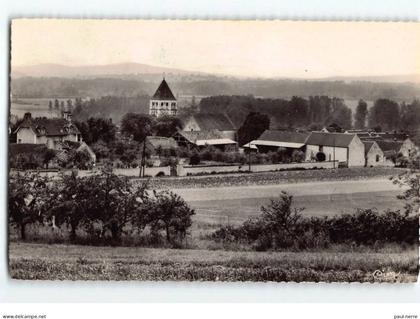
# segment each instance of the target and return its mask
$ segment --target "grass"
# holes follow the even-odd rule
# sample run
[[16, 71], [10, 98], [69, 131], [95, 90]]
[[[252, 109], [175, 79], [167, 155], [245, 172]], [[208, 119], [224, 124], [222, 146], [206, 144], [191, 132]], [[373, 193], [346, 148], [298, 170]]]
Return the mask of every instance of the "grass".
[[[174, 189], [179, 188], [183, 188], [231, 186], [258, 185], [268, 185], [277, 184], [281, 182], [293, 183], [310, 181], [349, 180], [365, 179], [379, 177], [388, 177], [396, 175], [402, 172], [402, 169], [391, 167], [381, 167], [365, 168], [360, 168], [321, 169], [311, 170], [281, 171], [268, 172], [250, 173], [223, 174], [217, 175], [178, 177], [169, 177], [153, 178], [149, 180], [149, 186], [154, 189], [159, 188], [169, 188]], [[135, 178], [134, 180], [142, 183], [142, 179]]]
[[51, 245], [27, 243], [10, 243], [9, 269], [11, 277], [17, 279], [65, 280], [172, 280], [195, 281], [286, 281], [345, 282], [349, 281], [372, 282], [416, 282], [418, 271], [418, 247], [412, 247], [396, 253], [390, 253], [389, 251], [375, 252], [367, 250], [362, 252], [339, 252], [335, 251], [311, 252], [257, 252], [161, 249], [130, 247], [97, 247], [66, 245]]

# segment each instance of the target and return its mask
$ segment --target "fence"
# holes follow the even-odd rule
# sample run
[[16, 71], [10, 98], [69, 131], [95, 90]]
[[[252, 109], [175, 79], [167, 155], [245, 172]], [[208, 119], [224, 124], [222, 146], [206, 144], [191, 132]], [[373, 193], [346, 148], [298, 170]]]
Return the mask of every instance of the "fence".
[[276, 164], [261, 164], [251, 165], [251, 170], [248, 165], [225, 165], [203, 166], [187, 166], [177, 165], [177, 175], [180, 176], [196, 175], [205, 174], [229, 173], [242, 172], [263, 172], [284, 170], [297, 169], [330, 169], [338, 167], [338, 161], [329, 161], [325, 162], [306, 162], [298, 163]]
[[[338, 161], [329, 161], [325, 162], [306, 162], [298, 163], [276, 164], [259, 164], [251, 165], [251, 171], [247, 164], [243, 165], [223, 165], [203, 166], [199, 165], [195, 166], [183, 165], [177, 165], [176, 170], [177, 176], [199, 175], [210, 174], [227, 173], [248, 172], [249, 170], [252, 172], [264, 172], [297, 169], [330, 169], [338, 167]], [[166, 166], [164, 167], [145, 167], [145, 176], [155, 177], [160, 176], [171, 176], [171, 166]], [[132, 177], [138, 177], [140, 174], [140, 168], [115, 168], [113, 171], [116, 175]], [[59, 176], [59, 172], [66, 174], [70, 174], [72, 170], [45, 170], [39, 171], [42, 175], [46, 175], [54, 179]], [[82, 177], [94, 175], [99, 173], [99, 170], [77, 170], [78, 176]], [[18, 170], [12, 170], [12, 174]]]

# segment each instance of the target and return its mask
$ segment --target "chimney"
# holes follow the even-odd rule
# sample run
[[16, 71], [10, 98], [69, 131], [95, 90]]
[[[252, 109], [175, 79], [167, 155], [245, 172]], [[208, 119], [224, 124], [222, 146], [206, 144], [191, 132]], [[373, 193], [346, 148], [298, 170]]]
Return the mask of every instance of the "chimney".
[[66, 121], [71, 122], [72, 115], [71, 112], [67, 111], [63, 111], [62, 114], [63, 117]]

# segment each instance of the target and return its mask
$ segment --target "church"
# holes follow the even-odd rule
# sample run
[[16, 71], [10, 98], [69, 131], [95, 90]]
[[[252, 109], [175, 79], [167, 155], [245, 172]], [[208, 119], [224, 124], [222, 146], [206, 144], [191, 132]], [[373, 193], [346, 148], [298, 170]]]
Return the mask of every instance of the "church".
[[163, 115], [167, 115], [176, 116], [177, 114], [177, 101], [164, 77], [155, 93], [150, 100], [149, 109], [149, 114], [158, 117]]

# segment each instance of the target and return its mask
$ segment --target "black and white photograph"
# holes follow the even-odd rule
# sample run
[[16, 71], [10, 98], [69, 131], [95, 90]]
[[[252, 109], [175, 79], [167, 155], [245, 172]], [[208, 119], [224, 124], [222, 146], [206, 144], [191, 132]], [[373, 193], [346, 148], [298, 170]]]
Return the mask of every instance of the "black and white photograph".
[[420, 151], [420, 26], [418, 22], [370, 22], [251, 20], [68, 19], [13, 18], [10, 22], [10, 52], [8, 146], [8, 271], [12, 280], [85, 281], [112, 281], [413, 283], [418, 281], [419, 259]]

